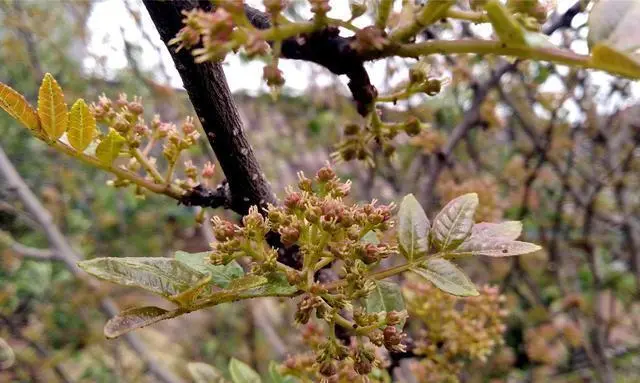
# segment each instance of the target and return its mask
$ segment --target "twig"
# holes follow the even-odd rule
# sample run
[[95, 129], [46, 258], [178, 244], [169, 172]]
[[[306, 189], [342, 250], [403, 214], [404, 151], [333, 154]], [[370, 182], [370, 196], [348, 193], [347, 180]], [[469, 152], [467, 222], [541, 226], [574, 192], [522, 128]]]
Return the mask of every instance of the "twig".
[[[0, 146], [0, 174], [12, 192], [21, 200], [27, 210], [41, 226], [51, 246], [57, 257], [76, 278], [86, 283], [91, 290], [97, 290], [99, 285], [96, 280], [87, 278], [76, 264], [83, 259], [74, 250], [55, 224], [51, 216], [14, 168], [9, 159]], [[148, 370], [159, 381], [167, 383], [174, 383], [181, 382], [181, 380], [154, 360], [149, 351], [139, 337], [134, 334], [130, 333], [125, 335], [125, 339], [128, 344], [145, 364]], [[99, 303], [101, 309], [109, 318], [117, 315], [119, 311], [114, 301], [108, 298], [102, 298]]]

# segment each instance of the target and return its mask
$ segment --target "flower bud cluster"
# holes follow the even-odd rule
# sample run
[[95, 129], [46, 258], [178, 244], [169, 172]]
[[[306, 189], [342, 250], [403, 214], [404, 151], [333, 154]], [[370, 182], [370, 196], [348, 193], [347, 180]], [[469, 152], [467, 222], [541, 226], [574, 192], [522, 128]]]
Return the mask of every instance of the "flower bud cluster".
[[464, 366], [461, 360], [485, 362], [496, 346], [504, 344], [503, 335], [506, 329], [505, 320], [509, 312], [505, 308], [506, 297], [500, 294], [497, 287], [484, 286], [480, 290], [480, 295], [476, 297], [462, 298], [456, 297], [443, 292], [429, 283], [414, 280], [410, 280], [403, 290], [410, 315], [420, 321], [424, 326], [419, 335], [414, 338], [415, 344], [414, 354], [425, 356], [415, 368], [415, 372], [421, 377], [420, 381], [440, 381], [443, 377], [452, 381], [458, 381], [458, 375]]
[[[235, 226], [218, 218], [213, 222], [217, 240], [212, 257], [215, 263], [225, 263], [242, 254], [252, 256], [255, 261], [263, 260], [267, 246], [258, 245], [269, 230], [279, 233], [282, 244], [286, 247], [298, 246], [303, 257], [317, 261], [323, 258], [340, 259], [353, 265], [357, 259], [363, 265], [359, 273], [363, 274], [367, 265], [375, 263], [389, 256], [395, 250], [391, 245], [365, 243], [361, 241], [363, 235], [372, 230], [385, 231], [391, 227], [391, 212], [394, 205], [378, 205], [375, 200], [370, 203], [362, 205], [348, 205], [342, 200], [349, 195], [351, 183], [340, 181], [332, 168], [327, 165], [319, 170], [312, 180], [299, 173], [298, 190], [288, 188], [282, 206], [269, 206], [265, 219], [254, 207], [243, 219], [243, 227]], [[291, 276], [290, 280], [296, 280], [295, 276]], [[218, 235], [219, 231], [226, 235]], [[254, 252], [246, 251], [253, 248]]]
[[[192, 117], [187, 117], [179, 128], [173, 124], [161, 121], [157, 114], [149, 123], [144, 119], [144, 109], [141, 98], [134, 96], [133, 100], [129, 100], [126, 94], [122, 93], [115, 101], [102, 94], [98, 100], [90, 105], [90, 110], [98, 123], [103, 124], [123, 138], [125, 150], [121, 150], [120, 155], [130, 157], [124, 168], [135, 174], [144, 170], [146, 174], [146, 180], [155, 183], [166, 183], [174, 186], [179, 190], [188, 190], [201, 183], [205, 183], [214, 176], [214, 165], [206, 162], [202, 171], [190, 161], [185, 162], [182, 169], [185, 179], [174, 178], [174, 170], [182, 152], [196, 146], [200, 136]], [[153, 155], [159, 152], [162, 147], [162, 156], [166, 162], [166, 171], [158, 168], [158, 158]], [[132, 184], [132, 180], [117, 179], [112, 182], [113, 186], [123, 187]], [[138, 183], [136, 191], [143, 196], [144, 190]]]

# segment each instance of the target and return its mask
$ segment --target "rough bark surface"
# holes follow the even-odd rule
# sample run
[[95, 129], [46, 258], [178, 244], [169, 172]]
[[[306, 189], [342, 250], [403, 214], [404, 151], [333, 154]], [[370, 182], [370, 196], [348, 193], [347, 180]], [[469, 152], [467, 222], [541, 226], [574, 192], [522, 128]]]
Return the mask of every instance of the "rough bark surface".
[[[168, 48], [191, 101], [228, 182], [230, 200], [227, 205], [234, 211], [242, 215], [246, 214], [250, 206], [255, 205], [265, 207], [267, 203], [274, 203], [275, 199], [270, 186], [265, 178], [244, 132], [238, 110], [229, 90], [224, 73], [220, 64], [208, 62], [197, 65], [187, 49], [176, 53], [174, 49]], [[165, 45], [173, 38], [182, 27], [182, 10], [189, 10], [197, 6], [205, 10], [211, 8], [210, 2], [198, 2], [186, 0], [166, 1], [144, 0], [145, 5]]]

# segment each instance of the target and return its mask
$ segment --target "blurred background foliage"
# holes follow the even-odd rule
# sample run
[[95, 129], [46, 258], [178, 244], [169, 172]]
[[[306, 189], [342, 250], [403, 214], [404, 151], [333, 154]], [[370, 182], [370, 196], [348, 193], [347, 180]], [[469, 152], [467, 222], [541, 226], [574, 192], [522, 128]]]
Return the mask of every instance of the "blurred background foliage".
[[[481, 200], [477, 221], [524, 220], [524, 239], [542, 245], [545, 251], [515, 259], [477, 259], [464, 265], [474, 281], [500, 286], [509, 312], [505, 342], [487, 360], [461, 372], [463, 381], [582, 381], [601, 378], [601, 369], [612, 369], [617, 381], [640, 381], [640, 304], [637, 297], [640, 278], [640, 108], [637, 104], [638, 85], [602, 74], [528, 61], [503, 76], [482, 101], [478, 120], [446, 157], [441, 154], [473, 103], [477, 88], [488, 81], [502, 61], [491, 57], [459, 56], [428, 58], [434, 73], [452, 80], [437, 97], [417, 96], [381, 111], [386, 121], [402, 121], [413, 115], [431, 124], [417, 137], [399, 137], [394, 158], [374, 152], [375, 167], [349, 162], [336, 167], [341, 176], [353, 180], [354, 199], [396, 201], [406, 193], [414, 193], [431, 214], [452, 197], [475, 191]], [[6, 244], [0, 245], [0, 347], [0, 381], [31, 382], [41, 381], [112, 382], [155, 381], [129, 347], [120, 340], [106, 341], [101, 334], [105, 318], [95, 306], [99, 296], [90, 293], [59, 263], [27, 259]], [[143, 41], [128, 41], [115, 22], [113, 34], [121, 32], [128, 66], [114, 71], [98, 70], [109, 53], [97, 54], [86, 50], [92, 31], [87, 22], [98, 1], [1, 1], [0, 8], [0, 80], [25, 94], [32, 102], [43, 72], [51, 72], [65, 89], [67, 98], [94, 101], [103, 92], [112, 97], [121, 92], [143, 96], [148, 114], [176, 121], [193, 112], [182, 90], [166, 80], [172, 76], [162, 61], [150, 68], [140, 45], [162, 46], [145, 20], [141, 3], [126, 1], [127, 16], [145, 30]], [[72, 244], [86, 258], [101, 256], [168, 256], [176, 250], [201, 251], [208, 249], [208, 233], [194, 223], [194, 210], [157, 195], [139, 199], [130, 191], [105, 186], [109, 176], [55, 153], [3, 113], [0, 117], [0, 145]], [[346, 124], [359, 121], [343, 82], [306, 63], [310, 83], [304, 93], [288, 87], [276, 102], [264, 91], [242, 91], [235, 94], [250, 138], [266, 174], [278, 192], [296, 181], [297, 170], [311, 174], [330, 158]], [[290, 329], [292, 310], [290, 302], [264, 300], [219, 306], [138, 331], [156, 358], [188, 380], [185, 362], [200, 361], [225, 369], [232, 356], [266, 372], [270, 361], [305, 347], [299, 333]], [[0, 182], [0, 230], [25, 246], [45, 249], [49, 246], [36, 221]], [[405, 60], [390, 59], [372, 68], [382, 75], [379, 90], [392, 89], [410, 65]], [[580, 13], [569, 27], [554, 33], [553, 38], [562, 45], [580, 48], [586, 37], [585, 17]], [[153, 302], [154, 298], [139, 292], [104, 284], [98, 293], [115, 298], [123, 309], [142, 299]], [[402, 360], [396, 372], [396, 381], [428, 381], [430, 365], [412, 369]], [[205, 142], [188, 155], [198, 164], [214, 158]], [[482, 29], [454, 27], [452, 32], [463, 36], [483, 33]], [[291, 9], [291, 17], [303, 17], [304, 6]], [[437, 24], [429, 33], [443, 33]], [[88, 71], [86, 60], [97, 64]]]

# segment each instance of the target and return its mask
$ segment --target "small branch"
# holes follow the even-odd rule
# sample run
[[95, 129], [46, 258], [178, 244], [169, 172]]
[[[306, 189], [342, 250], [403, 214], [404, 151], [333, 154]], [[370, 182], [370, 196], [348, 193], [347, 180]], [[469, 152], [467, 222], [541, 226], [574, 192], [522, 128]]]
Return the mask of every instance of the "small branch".
[[40, 249], [26, 246], [18, 242], [8, 233], [0, 229], [0, 245], [4, 245], [8, 247], [12, 250], [17, 253], [22, 257], [36, 260], [45, 261], [53, 261], [59, 259], [56, 253], [49, 249]]
[[[75, 277], [86, 284], [90, 290], [95, 291], [99, 290], [99, 283], [92, 279], [88, 279], [85, 273], [80, 270], [77, 263], [83, 259], [72, 247], [53, 221], [51, 216], [15, 169], [0, 146], [0, 174], [8, 187], [21, 201], [27, 210], [41, 226], [50, 244], [58, 258]], [[160, 382], [169, 383], [177, 383], [182, 381], [154, 360], [146, 346], [136, 335], [131, 333], [125, 335], [125, 340], [147, 367], [148, 371]], [[114, 301], [109, 298], [101, 298], [98, 303], [101, 309], [108, 317], [116, 316], [119, 311]]]

